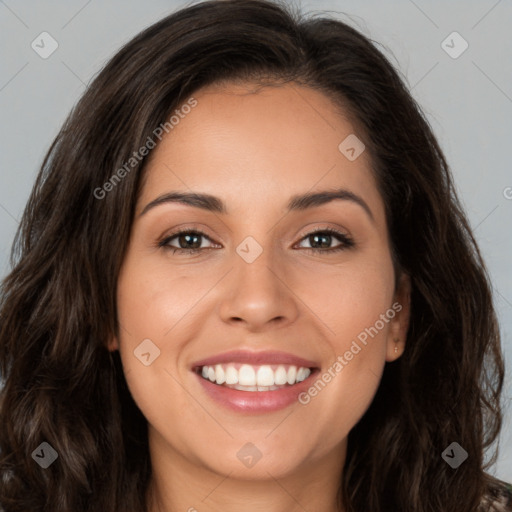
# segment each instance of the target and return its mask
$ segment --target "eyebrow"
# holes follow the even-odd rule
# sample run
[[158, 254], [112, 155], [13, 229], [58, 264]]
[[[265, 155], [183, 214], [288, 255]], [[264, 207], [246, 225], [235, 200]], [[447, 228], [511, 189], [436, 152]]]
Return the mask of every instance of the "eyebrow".
[[[361, 197], [346, 189], [337, 189], [335, 190], [328, 190], [297, 195], [291, 197], [287, 206], [287, 212], [302, 211], [312, 208], [318, 207], [336, 200], [341, 200], [353, 202], [363, 208], [372, 221], [375, 221], [373, 214], [366, 202]], [[139, 215], [139, 217], [143, 215], [151, 209], [163, 204], [172, 203], [179, 203], [202, 209], [211, 212], [223, 214], [227, 214], [228, 210], [224, 202], [219, 198], [210, 194], [172, 191], [164, 194], [158, 197], [147, 204]]]

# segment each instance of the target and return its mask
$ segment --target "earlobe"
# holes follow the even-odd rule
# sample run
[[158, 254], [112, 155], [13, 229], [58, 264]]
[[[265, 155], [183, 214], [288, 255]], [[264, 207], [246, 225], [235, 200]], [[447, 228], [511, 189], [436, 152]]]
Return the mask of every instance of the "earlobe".
[[113, 338], [109, 340], [107, 344], [107, 349], [111, 352], [115, 352], [113, 351], [119, 350], [119, 345], [117, 339], [118, 338]]
[[405, 346], [405, 341], [397, 337], [392, 337], [388, 338], [387, 344], [386, 361], [388, 362], [392, 362], [400, 358], [403, 353]]
[[387, 345], [386, 361], [391, 362], [401, 357], [405, 348], [410, 319], [411, 285], [410, 275], [403, 273], [400, 279], [395, 295], [395, 300], [391, 308], [395, 311], [395, 316], [390, 322], [390, 326], [388, 334]]

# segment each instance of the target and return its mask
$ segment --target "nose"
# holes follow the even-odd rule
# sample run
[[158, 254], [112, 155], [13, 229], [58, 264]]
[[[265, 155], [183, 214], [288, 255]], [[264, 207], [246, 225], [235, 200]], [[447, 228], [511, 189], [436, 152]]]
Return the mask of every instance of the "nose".
[[224, 322], [244, 324], [245, 328], [252, 332], [263, 331], [268, 328], [281, 327], [293, 322], [297, 318], [299, 311], [296, 296], [293, 291], [292, 283], [287, 283], [285, 272], [282, 265], [275, 261], [271, 251], [263, 250], [260, 256], [250, 264], [236, 254], [234, 260], [235, 267], [229, 274], [229, 278], [223, 293], [220, 306], [220, 316]]

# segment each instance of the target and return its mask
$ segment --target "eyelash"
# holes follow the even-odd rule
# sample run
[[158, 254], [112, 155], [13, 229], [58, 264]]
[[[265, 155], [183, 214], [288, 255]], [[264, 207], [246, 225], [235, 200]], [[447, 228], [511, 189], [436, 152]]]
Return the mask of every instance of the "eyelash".
[[[313, 235], [320, 234], [334, 235], [342, 243], [337, 247], [325, 249], [315, 248], [302, 248], [315, 253], [334, 253], [343, 250], [349, 249], [355, 246], [353, 239], [345, 234], [329, 227], [328, 229], [320, 229], [312, 231], [301, 238], [301, 241]], [[207, 239], [212, 242], [209, 236], [199, 230], [186, 228], [173, 233], [157, 243], [157, 247], [166, 250], [171, 250], [173, 254], [184, 254], [182, 253], [193, 254], [206, 250], [211, 248], [197, 248], [185, 249], [173, 247], [168, 245], [170, 241], [182, 234], [191, 234], [198, 235]]]

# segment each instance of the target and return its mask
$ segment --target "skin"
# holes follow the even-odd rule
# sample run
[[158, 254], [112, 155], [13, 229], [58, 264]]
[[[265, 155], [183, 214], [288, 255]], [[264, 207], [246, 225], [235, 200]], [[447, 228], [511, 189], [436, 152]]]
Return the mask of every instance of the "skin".
[[[338, 150], [339, 143], [356, 130], [323, 93], [293, 84], [255, 89], [251, 85], [229, 85], [204, 88], [193, 95], [199, 103], [152, 151], [137, 206], [130, 242], [118, 281], [118, 319], [123, 328], [120, 337], [110, 341], [109, 350], [119, 350], [130, 392], [148, 422], [153, 478], [148, 494], [151, 511], [257, 511], [282, 512], [298, 511], [335, 512], [337, 491], [345, 458], [348, 434], [367, 410], [377, 390], [385, 364], [400, 357], [404, 347], [409, 318], [410, 281], [403, 275], [396, 289], [382, 195], [378, 191], [367, 151], [351, 162]], [[297, 402], [283, 410], [260, 415], [229, 411], [208, 398], [190, 367], [193, 362], [233, 349], [280, 350], [319, 362], [323, 371], [332, 366], [337, 356], [344, 355], [358, 335], [377, 321], [396, 301], [403, 307], [306, 406]], [[337, 200], [315, 208], [286, 214], [286, 205], [292, 195], [342, 187], [361, 197], [372, 211], [373, 219], [355, 201]], [[171, 191], [198, 192], [216, 195], [226, 203], [228, 214], [213, 213], [179, 203], [164, 203], [139, 216], [145, 206], [158, 196]], [[178, 227], [203, 230], [207, 236], [193, 241], [206, 250], [196, 254], [175, 254], [156, 245]], [[335, 228], [352, 237], [356, 245], [338, 252], [311, 252], [310, 247], [323, 247], [306, 235], [317, 228]], [[132, 354], [141, 341], [148, 338], [160, 349], [160, 356], [146, 367]], [[249, 264], [237, 254], [236, 247], [249, 235], [264, 249], [261, 255]], [[238, 450], [251, 441], [263, 456], [249, 469], [237, 458]], [[178, 236], [168, 243], [177, 249], [188, 247]], [[325, 240], [328, 248], [341, 245], [336, 237]]]

